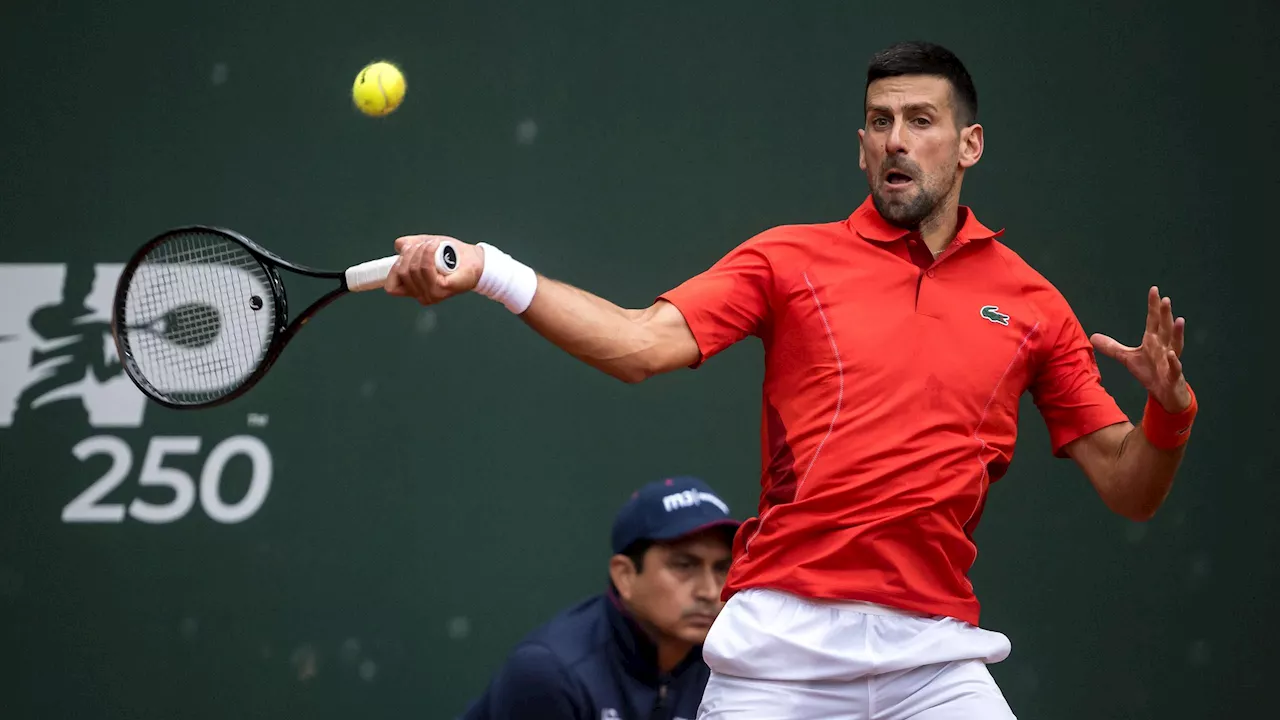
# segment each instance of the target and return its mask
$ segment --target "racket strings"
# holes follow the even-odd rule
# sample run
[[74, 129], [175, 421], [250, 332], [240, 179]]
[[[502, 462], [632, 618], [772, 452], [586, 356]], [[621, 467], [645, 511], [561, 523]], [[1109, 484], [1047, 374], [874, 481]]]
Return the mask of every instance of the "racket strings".
[[215, 233], [191, 232], [174, 236], [157, 245], [140, 261], [128, 283], [122, 306], [125, 330], [121, 338], [136, 372], [159, 394], [174, 402], [188, 404], [208, 402], [234, 391], [256, 370], [265, 357], [275, 333], [275, 297], [269, 275], [258, 260], [242, 246]]

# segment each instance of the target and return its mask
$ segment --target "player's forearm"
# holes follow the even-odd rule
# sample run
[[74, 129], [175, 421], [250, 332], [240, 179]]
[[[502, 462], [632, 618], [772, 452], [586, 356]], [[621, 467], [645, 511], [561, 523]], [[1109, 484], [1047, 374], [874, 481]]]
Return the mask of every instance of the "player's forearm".
[[634, 383], [675, 367], [663, 329], [648, 321], [652, 311], [625, 309], [593, 294], [561, 282], [540, 276], [536, 293], [530, 306], [521, 316], [526, 323], [546, 339], [580, 360], [624, 382]]
[[691, 364], [700, 358], [700, 349], [681, 311], [668, 301], [659, 301], [644, 310], [625, 309], [588, 292], [540, 275], [499, 249], [484, 243], [469, 245], [447, 236], [404, 236], [395, 240], [398, 257], [387, 271], [384, 287], [388, 294], [413, 297], [423, 304], [431, 304], [463, 292], [473, 291], [498, 302], [519, 316], [539, 334], [576, 358], [620, 380], [632, 383]]
[[1146, 437], [1141, 427], [1134, 426], [1124, 437], [1117, 453], [1104, 497], [1109, 507], [1114, 511], [1132, 520], [1143, 521], [1150, 520], [1168, 496], [1176, 474], [1185, 452], [1185, 445], [1171, 450], [1161, 449], [1153, 445]]

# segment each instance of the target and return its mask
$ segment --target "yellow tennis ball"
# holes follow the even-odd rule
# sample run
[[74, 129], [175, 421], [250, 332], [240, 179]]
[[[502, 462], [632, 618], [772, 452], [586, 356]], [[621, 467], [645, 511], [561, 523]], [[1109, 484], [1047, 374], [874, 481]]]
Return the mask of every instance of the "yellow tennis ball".
[[380, 61], [366, 66], [357, 76], [353, 85], [352, 96], [356, 107], [367, 116], [378, 117], [388, 115], [400, 106], [406, 93], [406, 81], [401, 71], [390, 62]]

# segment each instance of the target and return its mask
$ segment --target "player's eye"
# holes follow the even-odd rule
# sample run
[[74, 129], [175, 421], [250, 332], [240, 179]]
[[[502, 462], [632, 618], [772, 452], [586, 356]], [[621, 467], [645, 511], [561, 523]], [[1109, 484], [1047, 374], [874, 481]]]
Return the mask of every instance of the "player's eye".
[[931, 120], [926, 117], [918, 117], [913, 120], [917, 126], [926, 127], [931, 124]]

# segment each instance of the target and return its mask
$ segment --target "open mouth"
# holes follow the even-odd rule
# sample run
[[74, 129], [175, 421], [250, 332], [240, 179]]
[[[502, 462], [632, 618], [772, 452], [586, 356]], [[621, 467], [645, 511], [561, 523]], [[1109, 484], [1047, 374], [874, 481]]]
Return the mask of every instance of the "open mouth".
[[885, 175], [885, 181], [888, 186], [895, 187], [904, 187], [910, 184], [914, 180], [908, 175], [899, 171], [891, 171]]

